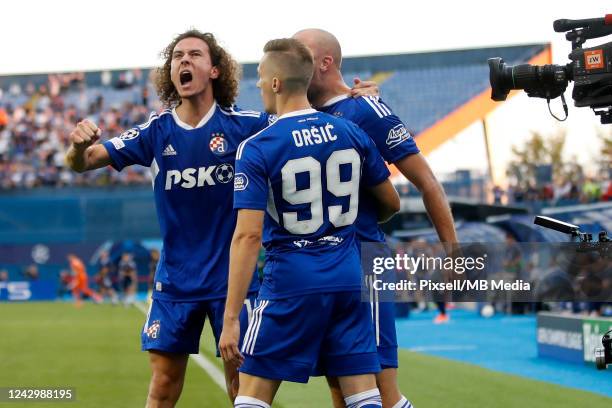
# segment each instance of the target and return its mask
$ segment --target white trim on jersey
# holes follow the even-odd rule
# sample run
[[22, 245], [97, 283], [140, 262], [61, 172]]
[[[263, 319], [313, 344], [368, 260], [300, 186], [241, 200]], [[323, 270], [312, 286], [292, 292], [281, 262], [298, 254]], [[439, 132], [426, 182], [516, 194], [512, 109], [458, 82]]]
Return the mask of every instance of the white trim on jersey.
[[152, 177], [152, 188], [154, 189], [155, 184], [155, 180], [160, 170], [155, 158], [154, 157], [151, 163], [150, 168], [150, 169]]
[[238, 160], [241, 159], [243, 149], [247, 142], [257, 136], [263, 131], [274, 125], [277, 122], [272, 122], [274, 123], [271, 123], [263, 129], [253, 135], [242, 141], [239, 145], [237, 149], [236, 155], [236, 159], [234, 160]]
[[256, 134], [249, 137], [241, 142], [237, 148], [236, 159], [237, 160], [241, 159], [243, 148], [244, 150], [244, 145], [251, 139], [258, 135], [261, 132], [256, 133]]
[[175, 122], [178, 126], [184, 129], [189, 130], [197, 129], [203, 127], [212, 117], [216, 109], [217, 104], [214, 102], [209, 110], [195, 127], [193, 127], [186, 123], [181, 120], [176, 112], [176, 108], [173, 108], [171, 112]]
[[148, 121], [144, 123], [137, 126], [140, 130], [143, 130], [150, 126], [151, 122], [156, 118], [158, 117], [157, 113], [154, 111], [152, 111], [149, 116], [149, 117]]
[[279, 221], [279, 217], [278, 212], [275, 205], [274, 199], [273, 192], [270, 179], [268, 179], [268, 194], [267, 211], [269, 214], [274, 220], [275, 222], [280, 224]]
[[390, 109], [382, 102], [381, 102], [379, 97], [372, 97], [375, 104], [384, 112], [388, 115], [392, 115], [392, 113]]
[[153, 111], [150, 113], [148, 121], [144, 123], [137, 126], [139, 130], [144, 130], [148, 128], [152, 123], [153, 121], [158, 119], [162, 116], [166, 114], [171, 113], [171, 109], [167, 109], [163, 111], [158, 115], [157, 112]]
[[334, 104], [350, 97], [350, 95], [344, 94], [343, 95], [339, 95], [330, 99], [324, 103], [321, 107], [326, 107]]
[[379, 110], [371, 101], [369, 98], [364, 96], [363, 98], [377, 114], [380, 118], [384, 117], [384, 116]]
[[299, 110], [297, 111], [289, 112], [279, 117], [275, 121], [271, 123], [266, 127], [255, 134], [242, 141], [237, 148], [236, 159], [237, 160], [241, 159], [242, 153], [247, 142], [260, 134], [260, 133], [274, 125], [277, 124], [280, 119], [284, 118], [304, 115], [318, 113], [315, 109], [309, 108], [307, 109]]
[[381, 103], [377, 97], [368, 96], [364, 96], [362, 97], [377, 114], [380, 118], [391, 115], [392, 114], [391, 110], [382, 103]]
[[254, 117], [258, 118], [261, 116], [261, 112], [249, 110], [245, 110], [237, 111], [234, 109], [234, 105], [233, 105], [229, 107], [220, 107], [220, 111], [225, 114], [229, 116], [241, 116]]
[[308, 109], [304, 109], [295, 111], [288, 112], [282, 115], [277, 118], [277, 121], [284, 118], [294, 117], [299, 116], [317, 113], [319, 112], [314, 109], [310, 108], [306, 108]]
[[154, 111], [152, 111], [149, 116], [148, 121], [142, 124], [138, 125], [139, 130], [143, 130], [149, 127], [152, 121], [158, 117], [157, 113]]

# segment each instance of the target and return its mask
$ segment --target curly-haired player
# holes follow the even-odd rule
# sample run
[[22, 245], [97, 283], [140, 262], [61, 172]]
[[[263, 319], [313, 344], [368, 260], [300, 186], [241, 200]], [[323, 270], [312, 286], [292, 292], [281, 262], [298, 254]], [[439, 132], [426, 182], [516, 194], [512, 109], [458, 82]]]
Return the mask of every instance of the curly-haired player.
[[[269, 125], [267, 115], [252, 111], [241, 110], [232, 106], [238, 90], [238, 65], [224, 49], [220, 47], [212, 34], [191, 30], [176, 37], [164, 50], [165, 63], [158, 71], [156, 83], [161, 101], [169, 108], [158, 114], [152, 113], [148, 121], [101, 144], [95, 144], [102, 132], [95, 124], [87, 120], [80, 122], [71, 134], [72, 144], [65, 158], [70, 167], [80, 172], [110, 165], [118, 170], [133, 164], [151, 167], [156, 206], [163, 240], [163, 248], [153, 284], [153, 299], [142, 334], [142, 348], [149, 352], [152, 374], [147, 407], [174, 406], [181, 393], [189, 354], [199, 352], [199, 342], [205, 319], [209, 319], [216, 338], [220, 335], [226, 294], [230, 242], [235, 222], [235, 213], [232, 209], [233, 186], [227, 174], [233, 174], [236, 147], [243, 139]], [[237, 369], [226, 365], [226, 377], [229, 390]], [[248, 298], [242, 314], [242, 321], [246, 328], [250, 302]], [[258, 281], [254, 278], [248, 293], [254, 295], [258, 289]]]
[[[163, 248], [153, 283], [153, 300], [142, 334], [142, 348], [149, 352], [152, 374], [147, 407], [173, 407], [181, 394], [189, 354], [199, 352], [199, 341], [205, 318], [208, 317], [217, 342], [220, 335], [226, 294], [230, 244], [236, 220], [232, 202], [235, 153], [240, 142], [269, 125], [269, 119], [266, 113], [237, 109], [233, 104], [238, 91], [239, 67], [229, 54], [220, 46], [212, 34], [190, 30], [176, 37], [162, 52], [165, 62], [157, 72], [156, 83], [158, 94], [167, 109], [160, 113], [152, 113], [148, 121], [98, 145], [101, 130], [89, 120], [81, 121], [70, 135], [72, 144], [66, 156], [66, 162], [74, 171], [82, 172], [110, 165], [117, 170], [135, 164], [151, 167], [153, 186], [163, 244]], [[237, 371], [235, 366], [225, 364], [226, 384], [232, 401], [237, 391]], [[253, 278], [241, 317], [244, 332], [254, 296], [258, 289], [258, 281]], [[360, 89], [372, 87], [372, 83], [361, 83]]]

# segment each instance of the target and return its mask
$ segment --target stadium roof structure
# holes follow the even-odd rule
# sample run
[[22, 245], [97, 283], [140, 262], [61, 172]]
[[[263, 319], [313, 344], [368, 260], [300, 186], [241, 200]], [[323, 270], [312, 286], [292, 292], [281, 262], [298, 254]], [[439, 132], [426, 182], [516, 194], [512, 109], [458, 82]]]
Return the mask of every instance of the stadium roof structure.
[[[539, 43], [522, 45], [404, 54], [343, 58], [342, 69], [348, 84], [352, 82], [353, 76], [359, 76], [363, 79], [373, 79], [379, 83], [382, 97], [416, 136], [419, 147], [424, 154], [429, 153], [476, 121], [481, 120], [499, 105], [490, 99], [489, 72], [487, 58], [501, 57], [510, 65], [527, 63], [534, 64], [550, 64], [552, 59], [550, 44]], [[256, 64], [245, 64], [243, 85], [241, 89], [240, 99], [248, 100], [249, 106], [259, 103], [259, 91], [255, 92], [257, 100], [246, 94], [251, 92], [247, 86], [251, 81], [255, 82], [256, 72]]]

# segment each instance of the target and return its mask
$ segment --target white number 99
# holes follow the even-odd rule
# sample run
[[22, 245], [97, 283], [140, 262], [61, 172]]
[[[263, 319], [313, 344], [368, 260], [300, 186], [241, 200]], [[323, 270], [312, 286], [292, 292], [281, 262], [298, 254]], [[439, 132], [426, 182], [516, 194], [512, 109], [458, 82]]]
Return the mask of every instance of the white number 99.
[[[291, 233], [298, 235], [314, 233], [322, 226], [324, 221], [323, 208], [323, 197], [321, 173], [321, 165], [314, 157], [309, 156], [303, 158], [290, 160], [281, 168], [282, 182], [282, 197], [292, 205], [305, 204], [310, 204], [311, 218], [306, 220], [298, 220], [297, 212], [283, 212], [283, 226]], [[327, 190], [337, 197], [349, 196], [349, 210], [343, 214], [341, 205], [333, 205], [328, 207], [328, 214], [329, 220], [336, 228], [352, 224], [356, 219], [358, 210], [359, 185], [361, 160], [357, 152], [353, 149], [346, 149], [333, 152], [328, 159], [326, 165], [326, 174]], [[308, 173], [309, 179], [309, 188], [297, 191], [297, 173]], [[351, 164], [351, 178], [347, 181], [340, 181], [340, 165]]]

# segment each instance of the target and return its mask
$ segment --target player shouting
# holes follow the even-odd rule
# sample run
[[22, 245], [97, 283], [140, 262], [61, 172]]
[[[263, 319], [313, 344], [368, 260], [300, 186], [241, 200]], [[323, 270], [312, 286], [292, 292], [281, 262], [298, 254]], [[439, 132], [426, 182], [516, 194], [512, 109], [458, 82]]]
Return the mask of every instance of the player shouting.
[[[165, 63], [159, 72], [157, 84], [160, 100], [170, 108], [158, 114], [153, 113], [147, 122], [101, 144], [94, 144], [102, 132], [90, 121], [82, 121], [71, 134], [72, 144], [66, 158], [70, 167], [77, 171], [85, 171], [111, 165], [118, 171], [133, 163], [151, 167], [154, 193], [163, 242], [163, 248], [153, 284], [153, 300], [142, 334], [142, 348], [149, 352], [152, 375], [147, 403], [149, 407], [173, 407], [181, 394], [189, 353], [199, 353], [199, 342], [205, 319], [209, 318], [216, 340], [220, 335], [227, 284], [229, 245], [235, 222], [235, 214], [232, 210], [232, 186], [234, 155], [239, 142], [268, 125], [268, 117], [257, 112], [240, 110], [232, 107], [238, 90], [238, 66], [228, 53], [218, 45], [213, 35], [192, 30], [177, 36], [164, 50]], [[258, 282], [254, 278], [249, 285], [249, 294], [254, 295], [258, 289]], [[226, 366], [226, 379], [235, 375], [235, 367]], [[247, 306], [240, 313], [246, 330]]]

